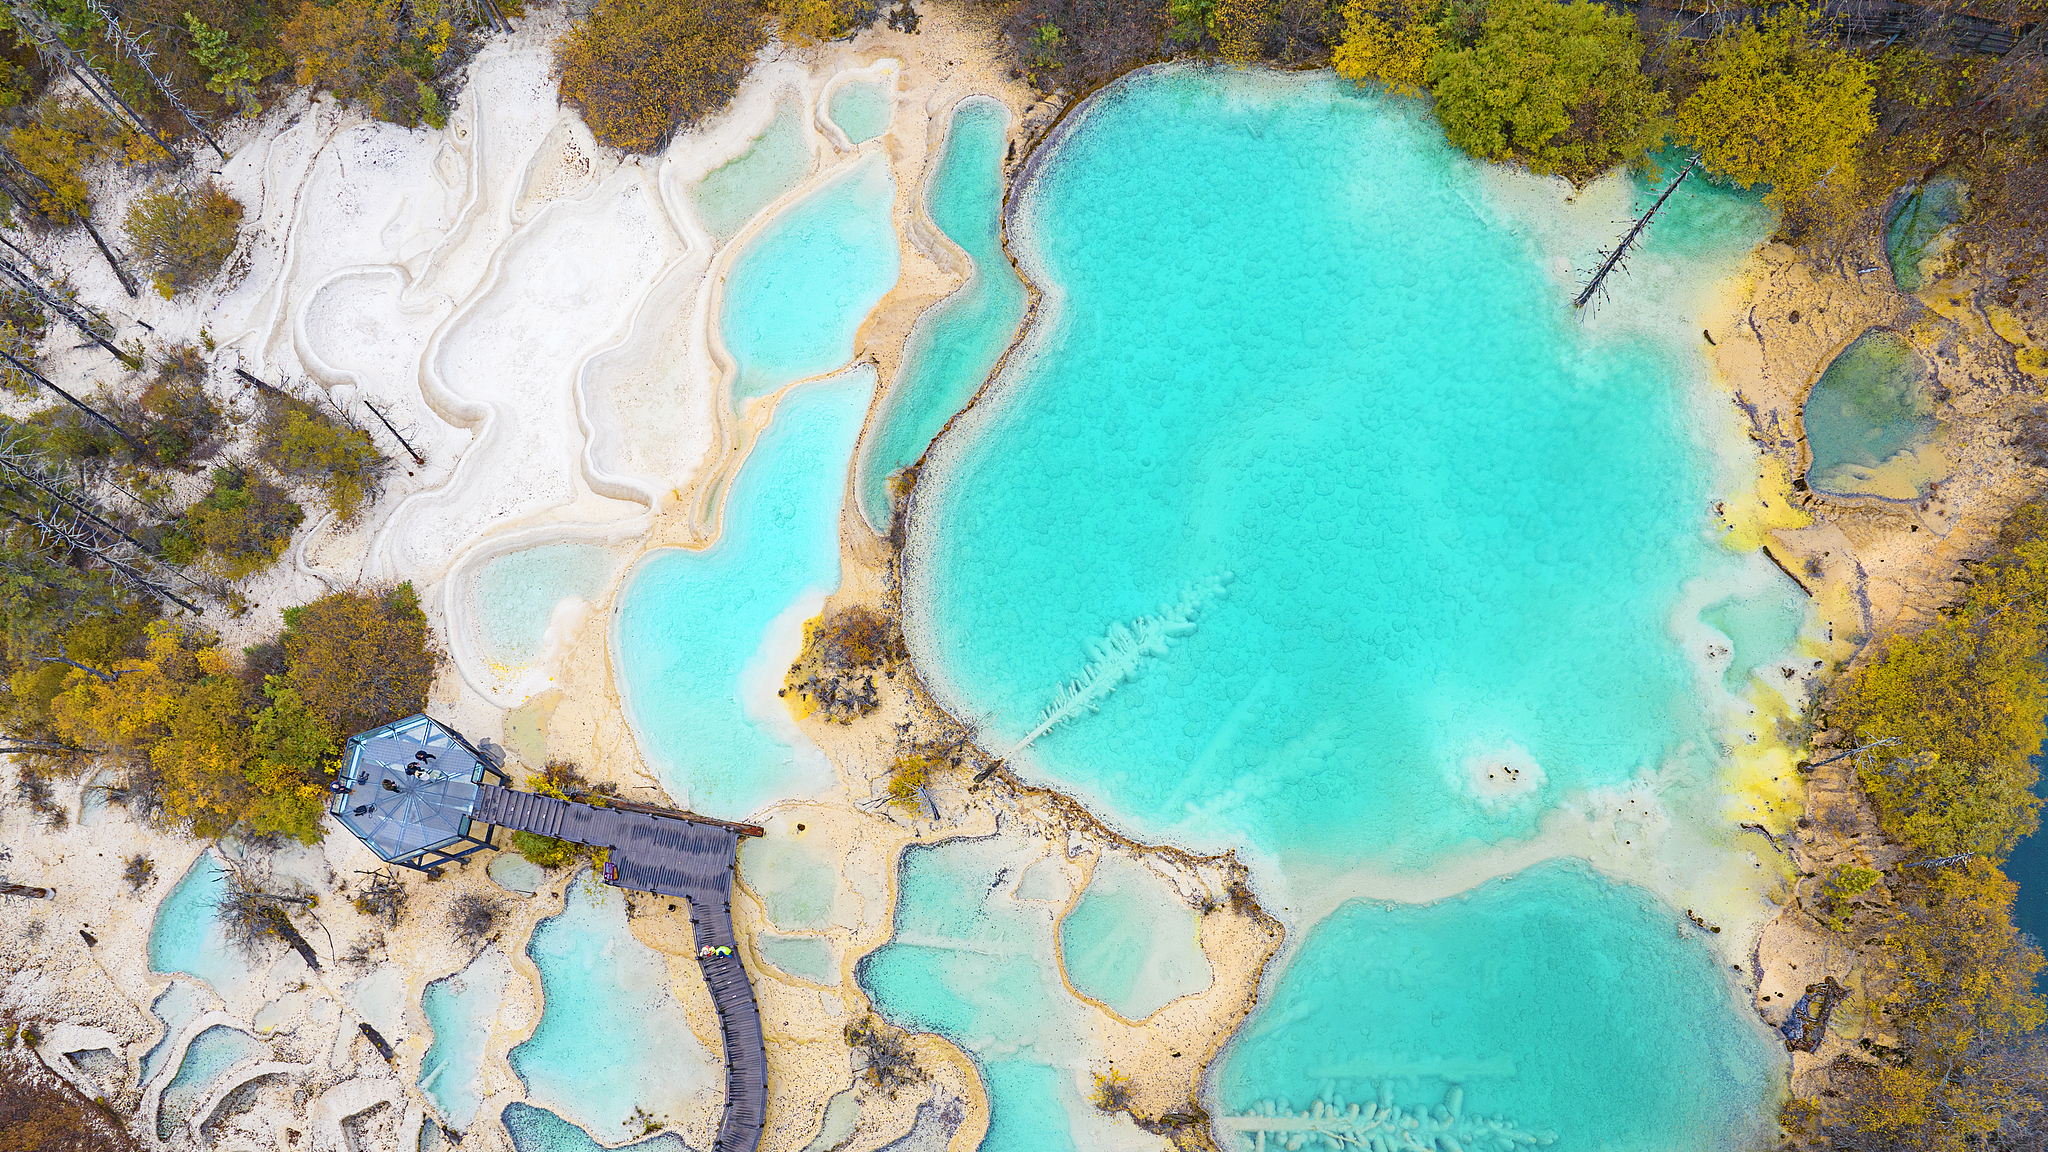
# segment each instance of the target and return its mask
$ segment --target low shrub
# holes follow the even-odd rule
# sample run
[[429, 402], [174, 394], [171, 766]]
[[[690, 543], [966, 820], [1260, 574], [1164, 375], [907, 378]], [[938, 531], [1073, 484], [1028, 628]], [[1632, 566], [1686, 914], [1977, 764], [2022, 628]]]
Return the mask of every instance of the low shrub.
[[226, 417], [203, 388], [204, 366], [195, 347], [183, 346], [167, 350], [153, 379], [135, 403], [142, 440], [150, 446], [160, 466], [176, 466], [213, 455], [221, 445], [226, 429]]
[[[575, 26], [558, 46], [556, 62], [560, 99], [581, 113], [599, 142], [627, 151], [651, 154], [660, 150], [678, 128], [691, 124], [728, 104], [766, 37], [754, 9], [736, 0], [600, 0], [585, 21]], [[836, 34], [837, 10], [829, 0], [782, 0], [792, 10], [793, 34], [813, 36]]]
[[223, 467], [214, 469], [211, 491], [186, 512], [164, 541], [165, 558], [178, 565], [202, 561], [208, 569], [225, 578], [240, 579], [270, 566], [282, 555], [294, 530], [304, 521], [304, 511], [275, 484], [238, 468]]
[[298, 83], [327, 88], [342, 100], [360, 106], [376, 118], [404, 125], [446, 126], [446, 100], [440, 86], [451, 77], [470, 47], [454, 7], [442, 0], [305, 0], [279, 31], [280, 47], [295, 58]]
[[137, 199], [129, 208], [125, 228], [141, 260], [152, 270], [154, 287], [166, 299], [214, 278], [233, 251], [243, 211], [242, 204], [210, 180], [190, 192], [162, 188]]
[[364, 430], [349, 426], [304, 400], [272, 394], [258, 435], [263, 458], [284, 475], [320, 486], [328, 509], [344, 522], [352, 520], [376, 492], [378, 480], [388, 464]]

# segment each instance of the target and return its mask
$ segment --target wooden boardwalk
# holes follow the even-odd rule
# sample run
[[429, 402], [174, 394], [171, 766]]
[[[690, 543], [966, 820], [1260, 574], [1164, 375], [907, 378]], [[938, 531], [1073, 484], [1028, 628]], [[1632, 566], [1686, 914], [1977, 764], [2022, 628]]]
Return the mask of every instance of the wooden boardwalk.
[[688, 899], [697, 946], [734, 949], [728, 955], [699, 956], [699, 964], [720, 1018], [727, 1077], [724, 1109], [712, 1152], [755, 1152], [762, 1136], [767, 1093], [764, 1037], [754, 993], [738, 954], [731, 913], [731, 885], [739, 838], [760, 830], [636, 805], [629, 809], [565, 801], [491, 785], [481, 786], [473, 820], [611, 850], [607, 880], [618, 887]]

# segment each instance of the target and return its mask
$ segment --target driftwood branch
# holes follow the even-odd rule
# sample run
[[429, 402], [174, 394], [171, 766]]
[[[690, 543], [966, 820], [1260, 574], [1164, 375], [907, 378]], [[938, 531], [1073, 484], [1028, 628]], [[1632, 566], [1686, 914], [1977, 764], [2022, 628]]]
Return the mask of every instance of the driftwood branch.
[[1641, 215], [1611, 252], [1607, 253], [1598, 268], [1574, 302], [1574, 307], [1583, 309], [1601, 288], [1605, 279], [1616, 267], [1620, 266], [1647, 226], [1673, 193], [1699, 162], [1699, 155], [1694, 155], [1672, 182], [1648, 210]]

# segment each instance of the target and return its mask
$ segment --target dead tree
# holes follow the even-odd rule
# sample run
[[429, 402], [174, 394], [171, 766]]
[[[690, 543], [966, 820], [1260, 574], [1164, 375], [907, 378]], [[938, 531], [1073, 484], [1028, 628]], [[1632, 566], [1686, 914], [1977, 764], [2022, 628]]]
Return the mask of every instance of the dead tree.
[[[31, 203], [28, 185], [33, 185], [49, 196], [55, 193], [46, 180], [20, 163], [10, 150], [0, 145], [0, 191], [16, 204], [26, 216], [47, 219], [49, 215]], [[126, 294], [132, 299], [138, 296], [136, 285], [105, 240], [92, 223], [89, 214], [80, 211], [75, 220], [85, 230], [109, 265]], [[24, 259], [33, 259], [9, 241], [6, 246]]]
[[66, 490], [59, 480], [43, 472], [34, 453], [28, 450], [16, 439], [0, 440], [0, 470], [76, 511], [96, 525], [137, 548], [146, 550], [142, 544], [119, 527], [99, 515], [97, 507], [89, 498]]
[[110, 419], [53, 382], [32, 367], [4, 350], [0, 350], [0, 359], [37, 383], [48, 389], [95, 421], [113, 432], [139, 454], [147, 453], [147, 449], [142, 443]]
[[381, 410], [374, 405], [365, 400], [364, 405], [400, 444], [417, 465], [423, 466], [426, 462], [424, 458], [397, 429]]
[[132, 355], [122, 349], [71, 306], [25, 271], [6, 260], [0, 260], [0, 276], [11, 281], [75, 327], [92, 341], [132, 369], [140, 366]]
[[148, 122], [127, 101], [86, 54], [68, 45], [48, 18], [32, 4], [16, 0], [12, 0], [7, 6], [16, 23], [46, 63], [67, 70], [92, 99], [114, 119], [127, 122], [132, 128], [146, 135], [169, 156], [177, 155]]
[[1618, 267], [1623, 266], [1627, 256], [1657, 213], [1699, 162], [1699, 155], [1694, 155], [1678, 175], [1647, 211], [1638, 217], [1619, 243], [1610, 251], [1601, 253], [1603, 260], [1573, 303], [1575, 308], [1583, 309], [1601, 289], [1606, 277]]
[[15, 507], [0, 499], [0, 515], [33, 533], [44, 548], [55, 554], [70, 553], [99, 562], [115, 575], [116, 580], [141, 593], [162, 599], [195, 614], [203, 614], [202, 608], [171, 590], [163, 576], [158, 575], [155, 559], [117, 538], [109, 539], [98, 528], [64, 505], [42, 503], [33, 489], [0, 483], [0, 494], [11, 494], [21, 502]]
[[204, 122], [183, 101], [175, 89], [156, 70], [153, 50], [145, 39], [132, 36], [120, 23], [115, 12], [97, 0], [85, 0], [85, 6], [103, 21], [106, 31], [106, 38], [135, 63], [158, 91], [193, 131], [224, 161], [228, 158], [223, 149], [207, 130]]

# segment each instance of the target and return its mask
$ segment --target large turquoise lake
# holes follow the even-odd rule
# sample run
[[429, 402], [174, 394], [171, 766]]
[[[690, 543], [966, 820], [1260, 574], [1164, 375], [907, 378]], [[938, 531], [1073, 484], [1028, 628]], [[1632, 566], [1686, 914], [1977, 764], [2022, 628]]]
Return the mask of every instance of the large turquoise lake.
[[[984, 718], [984, 742], [1023, 775], [1061, 785], [1134, 834], [1247, 855], [1270, 902], [1327, 909], [1301, 923], [1267, 999], [1212, 1076], [1218, 1114], [1380, 1097], [1420, 1114], [1447, 1100], [1580, 1150], [1739, 1149], [1768, 1128], [1783, 1056], [1732, 988], [1727, 963], [1675, 907], [1575, 862], [1548, 862], [1430, 905], [1357, 900], [1331, 877], [1442, 878], [1482, 851], [1541, 836], [1557, 817], [1629, 788], [1648, 828], [1690, 822], [1715, 843], [1724, 728], [1750, 678], [1704, 665], [1688, 644], [1726, 631], [1699, 616], [1802, 618], [1795, 590], [1735, 577], [1748, 562], [1720, 546], [1713, 502], [1736, 482], [1684, 298], [1724, 274], [1767, 230], [1755, 203], [1696, 183], [1676, 195], [1605, 312], [1589, 321], [1571, 312], [1572, 270], [1625, 226], [1628, 209], [1566, 229], [1557, 193], [1487, 171], [1450, 149], [1425, 108], [1330, 79], [1175, 66], [1136, 74], [1071, 116], [1012, 192], [1011, 253], [1045, 296], [1023, 343], [976, 403], [934, 445], [909, 509], [904, 617], [918, 669], [954, 714]], [[931, 986], [912, 952], [869, 971], [885, 1014], [922, 1019], [898, 990]], [[1044, 1103], [990, 1078], [998, 1134]], [[966, 1036], [1001, 1032], [996, 1022], [947, 1023]]]
[[[1669, 618], [1687, 581], [1732, 562], [1712, 541], [1709, 449], [1689, 426], [1697, 364], [1640, 328], [1587, 328], [1563, 305], [1524, 224], [1489, 204], [1478, 167], [1452, 151], [1421, 106], [1364, 95], [1338, 82], [1180, 69], [1148, 74], [1100, 96], [1038, 164], [1012, 220], [1013, 250], [1049, 299], [1013, 366], [935, 448], [912, 510], [905, 614], [919, 667], [958, 714], [986, 716], [998, 751], [1037, 728], [1064, 685], [1121, 660], [1135, 674], [1029, 746], [1022, 763], [1091, 797], [1124, 822], [1186, 842], [1420, 869], [1478, 843], [1529, 834], [1559, 798], [1654, 768], [1710, 734]], [[1704, 189], [1674, 198], [1651, 248], [1741, 251], [1757, 239], [1752, 206]], [[1146, 654], [1118, 657], [1117, 630], [1174, 617]], [[1525, 798], [1502, 802], [1483, 782], [1492, 767], [1528, 765]]]

